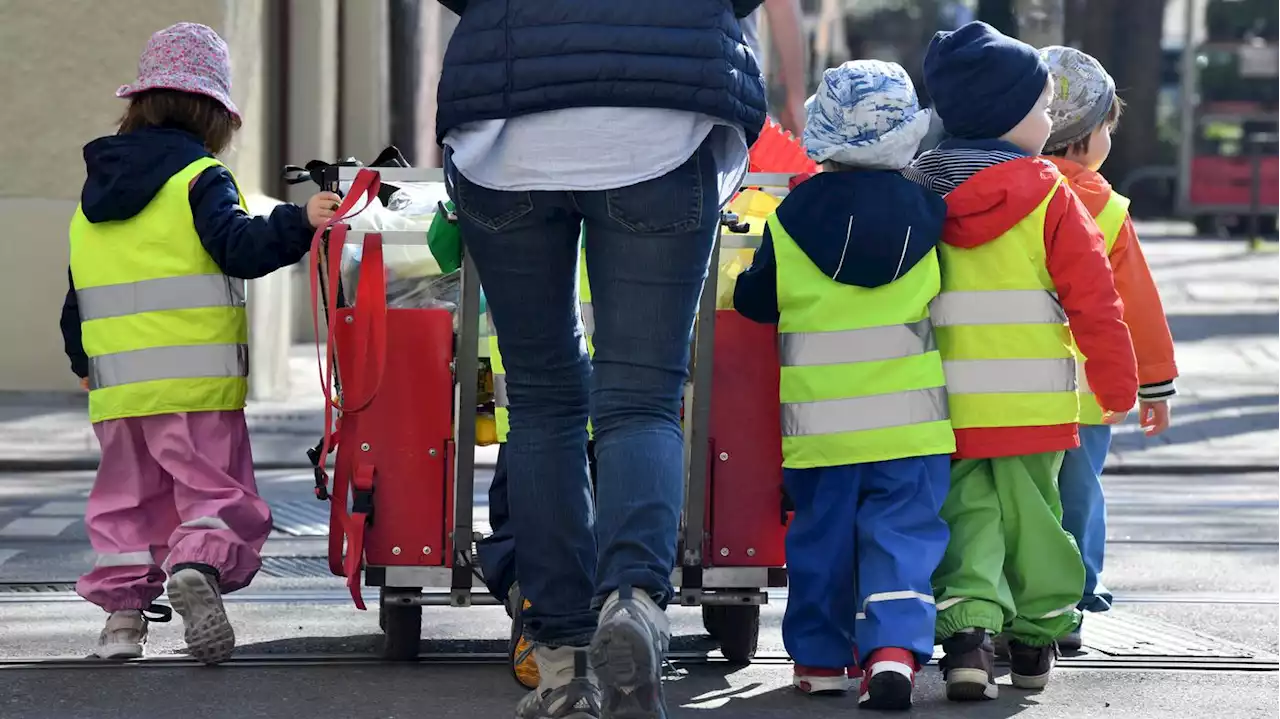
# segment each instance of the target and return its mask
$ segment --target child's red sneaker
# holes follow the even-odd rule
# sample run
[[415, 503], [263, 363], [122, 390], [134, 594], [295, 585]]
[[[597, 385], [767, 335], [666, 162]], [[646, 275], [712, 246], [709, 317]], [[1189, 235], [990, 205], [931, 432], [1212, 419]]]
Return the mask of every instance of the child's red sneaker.
[[886, 710], [907, 710], [911, 708], [915, 673], [918, 667], [914, 654], [908, 650], [897, 648], [882, 648], [873, 652], [869, 657], [863, 677], [859, 697], [860, 708]]
[[800, 691], [813, 695], [838, 695], [846, 693], [852, 686], [852, 677], [853, 668], [830, 668], [808, 667], [796, 664], [794, 668], [793, 677], [793, 686]]

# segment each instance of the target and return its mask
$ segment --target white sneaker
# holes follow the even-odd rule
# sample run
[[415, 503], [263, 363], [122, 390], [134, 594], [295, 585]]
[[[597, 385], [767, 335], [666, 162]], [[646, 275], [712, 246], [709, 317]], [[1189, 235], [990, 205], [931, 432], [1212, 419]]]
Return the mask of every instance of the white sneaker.
[[188, 568], [180, 570], [172, 575], [168, 581], [166, 587], [170, 603], [175, 611], [182, 616], [184, 625], [184, 637], [191, 657], [208, 665], [221, 663], [230, 657], [235, 647], [234, 632], [227, 618], [220, 591], [211, 576], [197, 570]]
[[668, 617], [646, 592], [624, 585], [608, 597], [601, 609], [599, 623], [590, 648], [591, 667], [597, 674], [607, 715], [613, 719], [666, 719], [665, 704], [662, 687], [662, 666], [670, 641], [670, 627]]
[[116, 660], [138, 658], [142, 656], [148, 633], [148, 623], [139, 610], [123, 610], [111, 613], [108, 617], [104, 628], [100, 634], [97, 649], [91, 656], [96, 658]]
[[527, 694], [517, 706], [516, 719], [601, 719], [600, 691], [588, 667], [586, 650], [571, 647], [551, 648], [537, 644], [532, 652], [539, 671], [539, 687]]

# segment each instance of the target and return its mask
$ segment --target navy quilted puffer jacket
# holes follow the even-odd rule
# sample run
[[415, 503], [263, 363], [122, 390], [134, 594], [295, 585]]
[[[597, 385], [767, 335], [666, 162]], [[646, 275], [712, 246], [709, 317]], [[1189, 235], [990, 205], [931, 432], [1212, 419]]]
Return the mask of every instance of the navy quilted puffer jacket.
[[473, 121], [504, 118], [573, 107], [640, 107], [674, 109], [704, 113], [743, 127], [749, 144], [754, 142], [765, 120], [765, 91], [758, 64], [745, 46], [737, 20], [753, 11], [762, 0], [439, 0], [461, 18], [448, 45], [438, 90], [437, 141], [441, 141], [450, 129]]

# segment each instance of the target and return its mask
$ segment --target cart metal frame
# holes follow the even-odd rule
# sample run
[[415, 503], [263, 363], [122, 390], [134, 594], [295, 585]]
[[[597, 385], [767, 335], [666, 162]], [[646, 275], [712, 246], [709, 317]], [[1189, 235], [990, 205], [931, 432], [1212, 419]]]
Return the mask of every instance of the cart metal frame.
[[[721, 217], [713, 249], [713, 263], [701, 296], [691, 354], [691, 374], [685, 390], [685, 451], [687, 468], [678, 561], [671, 578], [682, 606], [704, 606], [704, 618], [712, 635], [750, 635], [749, 647], [736, 651], [738, 661], [748, 661], [754, 653], [760, 605], [768, 603], [768, 589], [786, 587], [785, 567], [718, 566], [717, 555], [706, 551], [710, 535], [705, 522], [708, 500], [713, 340], [715, 328], [718, 275], [716, 267], [721, 250], [759, 247], [763, 230], [741, 224], [736, 216], [726, 212]], [[417, 647], [416, 635], [420, 633], [422, 605], [462, 607], [497, 604], [487, 591], [473, 556], [474, 542], [481, 537], [474, 528], [475, 419], [478, 396], [476, 378], [479, 366], [480, 287], [474, 264], [464, 248], [453, 374], [453, 526], [449, 534], [451, 550], [447, 566], [415, 566], [363, 565], [365, 586], [381, 587], [380, 610], [390, 658], [409, 659], [410, 647]], [[341, 184], [352, 181], [360, 169], [374, 170], [387, 183], [445, 182], [442, 169], [330, 167], [323, 172], [325, 188], [337, 192]], [[348, 231], [348, 244], [361, 244], [366, 234], [380, 234], [384, 246], [425, 245], [425, 233], [420, 231]], [[790, 174], [753, 173], [746, 175], [741, 187], [759, 188], [776, 195], [786, 195]], [[338, 307], [346, 306], [339, 271], [328, 272], [322, 258], [318, 281], [322, 299], [329, 292], [338, 292]], [[334, 357], [335, 389], [341, 394], [335, 347], [326, 348]], [[339, 287], [325, 287], [325, 276], [338, 277]], [[726, 657], [731, 653], [722, 637]]]

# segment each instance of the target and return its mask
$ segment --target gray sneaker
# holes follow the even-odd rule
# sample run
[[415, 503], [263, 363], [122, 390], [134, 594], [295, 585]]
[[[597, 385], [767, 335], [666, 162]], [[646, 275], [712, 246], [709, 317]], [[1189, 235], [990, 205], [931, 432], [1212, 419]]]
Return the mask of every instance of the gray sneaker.
[[538, 688], [527, 694], [517, 706], [516, 719], [601, 719], [600, 691], [590, 676], [586, 650], [567, 647], [553, 649], [537, 644], [532, 653], [539, 669], [540, 681]]
[[112, 612], [108, 617], [104, 628], [100, 634], [97, 648], [89, 657], [103, 659], [118, 660], [140, 658], [143, 654], [143, 648], [147, 640], [149, 623], [162, 623], [170, 621], [172, 613], [169, 607], [153, 604], [145, 610], [123, 610]]
[[140, 658], [143, 654], [143, 646], [146, 642], [148, 634], [148, 625], [140, 610], [123, 610], [111, 613], [107, 618], [105, 626], [100, 634], [96, 650], [91, 656], [103, 659], [125, 659]]
[[235, 636], [226, 614], [220, 591], [214, 578], [196, 569], [185, 568], [175, 572], [168, 581], [166, 587], [170, 603], [175, 611], [182, 617], [184, 625], [184, 636], [190, 656], [205, 664], [212, 665], [220, 663], [230, 658], [235, 646]]
[[600, 683], [603, 699], [603, 719], [666, 719], [661, 679], [662, 668], [670, 637], [669, 621], [665, 613], [645, 592], [635, 592], [631, 586], [623, 585], [607, 599], [602, 608], [598, 626], [590, 647], [591, 665]]

